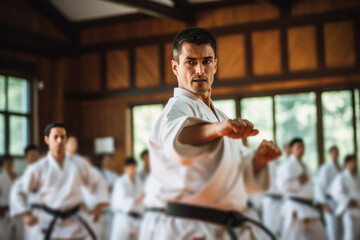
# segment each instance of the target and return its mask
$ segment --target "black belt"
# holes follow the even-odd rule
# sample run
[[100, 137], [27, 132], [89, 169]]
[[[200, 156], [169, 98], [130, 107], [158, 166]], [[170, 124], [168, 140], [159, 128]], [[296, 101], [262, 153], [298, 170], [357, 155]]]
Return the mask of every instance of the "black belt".
[[266, 192], [265, 197], [268, 197], [274, 200], [280, 200], [284, 197], [282, 195], [278, 194], [267, 193]]
[[141, 218], [141, 214], [140, 214], [136, 212], [130, 212], [126, 214], [133, 218], [140, 219]]
[[40, 209], [51, 215], [53, 215], [53, 218], [45, 232], [44, 240], [50, 240], [52, 232], [57, 221], [59, 217], [63, 220], [75, 215], [77, 219], [85, 228], [88, 232], [92, 238], [94, 240], [98, 239], [97, 238], [95, 234], [91, 228], [88, 224], [81, 216], [77, 215], [75, 214], [77, 214], [80, 209], [80, 205], [76, 205], [76, 206], [70, 209], [66, 210], [59, 210], [51, 208], [45, 205], [38, 204], [34, 204], [30, 207], [37, 209]]
[[9, 210], [9, 206], [5, 205], [1, 205], [3, 206], [0, 206], [0, 212], [5, 212]]
[[316, 210], [321, 212], [321, 211], [318, 204], [317, 204], [312, 200], [311, 200], [300, 198], [293, 196], [288, 196], [287, 198], [292, 201], [308, 206]]
[[165, 213], [165, 208], [146, 208], [145, 211], [148, 212], [154, 212]]
[[210, 222], [211, 223], [222, 225], [227, 227], [227, 230], [232, 240], [238, 239], [236, 234], [232, 228], [239, 227], [244, 223], [248, 222], [257, 226], [263, 230], [272, 240], [276, 239], [272, 232], [260, 223], [244, 216], [244, 215], [238, 212], [234, 211], [223, 211], [212, 208], [209, 208], [172, 202], [167, 204], [166, 215], [174, 217], [187, 218]]

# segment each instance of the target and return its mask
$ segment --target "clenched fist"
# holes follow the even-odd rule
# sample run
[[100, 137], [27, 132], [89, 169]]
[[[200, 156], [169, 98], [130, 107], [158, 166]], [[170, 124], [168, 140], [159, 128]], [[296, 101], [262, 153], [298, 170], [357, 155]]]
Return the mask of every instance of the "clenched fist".
[[280, 148], [272, 141], [263, 140], [255, 152], [254, 157], [254, 168], [255, 172], [264, 167], [267, 163], [280, 157], [282, 153], [281, 152]]
[[260, 132], [256, 129], [254, 129], [254, 125], [249, 121], [248, 120], [237, 117], [237, 118], [228, 120], [220, 123], [216, 126], [216, 130], [215, 130], [219, 137], [227, 136], [227, 137], [235, 139], [241, 139], [246, 138], [250, 136], [255, 136]]

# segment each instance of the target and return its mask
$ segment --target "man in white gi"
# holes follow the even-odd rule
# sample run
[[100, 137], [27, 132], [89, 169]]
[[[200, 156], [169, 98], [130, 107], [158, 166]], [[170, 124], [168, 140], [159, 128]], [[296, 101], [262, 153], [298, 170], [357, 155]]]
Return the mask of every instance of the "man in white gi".
[[16, 177], [12, 170], [13, 162], [13, 157], [9, 155], [4, 155], [0, 160], [0, 165], [1, 169], [0, 176], [0, 235], [6, 240], [10, 239], [12, 235], [12, 230], [14, 223], [10, 218], [9, 211], [9, 204], [10, 192], [12, 184]]
[[319, 171], [315, 187], [315, 197], [316, 201], [322, 205], [322, 209], [325, 221], [327, 235], [329, 240], [334, 240], [341, 239], [342, 234], [341, 229], [341, 218], [335, 215], [336, 204], [334, 200], [329, 193], [329, 187], [331, 183], [340, 172], [340, 167], [338, 163], [339, 150], [336, 146], [332, 146], [329, 150], [330, 160], [329, 162], [322, 165]]
[[333, 181], [330, 189], [330, 193], [337, 203], [336, 211], [336, 215], [342, 217], [343, 229], [343, 237], [338, 239], [347, 240], [356, 240], [360, 239], [360, 177], [357, 173], [357, 160], [355, 155], [348, 155], [345, 159], [345, 168]]
[[[104, 153], [99, 156], [99, 161], [100, 167], [99, 169], [107, 185], [109, 195], [113, 194], [112, 193], [113, 187], [116, 180], [119, 176], [116, 172], [113, 171], [111, 167], [112, 166], [113, 156], [108, 153]], [[104, 208], [102, 212], [102, 216], [100, 220], [99, 225], [102, 226], [101, 228], [100, 237], [98, 238], [106, 240], [109, 239], [109, 234], [111, 230], [111, 225], [113, 216], [111, 211], [110, 208]]]
[[149, 208], [143, 221], [143, 226], [153, 226], [152, 232], [147, 228], [144, 234], [142, 228], [141, 239], [154, 239], [158, 240], [173, 239], [226, 239], [229, 233], [234, 240], [236, 236], [232, 228], [238, 226], [241, 221], [241, 212], [245, 209], [247, 200], [247, 193], [253, 193], [267, 187], [268, 179], [266, 164], [270, 161], [278, 157], [281, 153], [280, 149], [272, 142], [264, 141], [253, 156], [248, 149], [243, 146], [241, 139], [259, 133], [249, 121], [238, 118], [230, 119], [223, 113], [214, 107], [211, 100], [211, 88], [217, 68], [216, 43], [214, 36], [205, 29], [195, 28], [189, 28], [177, 34], [174, 40], [172, 69], [178, 80], [178, 87], [157, 121], [150, 137], [150, 159], [151, 171], [149, 187], [146, 191], [146, 201], [147, 207], [157, 210], [163, 208], [166, 212], [155, 224], [149, 214]]
[[292, 154], [289, 159], [282, 163], [277, 172], [277, 188], [285, 195], [284, 198], [285, 203], [283, 207], [284, 223], [282, 237], [283, 240], [298, 240], [302, 239], [307, 240], [322, 240], [326, 239], [326, 234], [320, 218], [320, 211], [314, 204], [313, 198], [314, 196], [313, 184], [310, 171], [304, 163], [302, 158], [304, 153], [305, 148], [303, 140], [299, 138], [296, 138], [291, 141], [290, 145]]
[[116, 180], [111, 199], [111, 208], [114, 213], [110, 240], [127, 240], [138, 239], [141, 222], [141, 216], [143, 209], [142, 203], [144, 198], [143, 187], [143, 181], [137, 173], [136, 170], [136, 162], [134, 158], [130, 157], [124, 161], [124, 174]]
[[[21, 199], [17, 199], [18, 195], [17, 194], [18, 191], [22, 191], [21, 189], [20, 178], [18, 178], [14, 183], [12, 186], [10, 196], [10, 214], [12, 217], [16, 214], [17, 210], [17, 203], [22, 200]], [[26, 240], [41, 239], [42, 237], [41, 231], [37, 225], [33, 226], [28, 226], [27, 224], [23, 223], [23, 219], [19, 219], [15, 218], [13, 219], [22, 222], [22, 226], [24, 230], [23, 232], [24, 240]], [[25, 160], [28, 166], [36, 162], [39, 158], [39, 153], [38, 148], [36, 145], [30, 144], [32, 145], [28, 145], [25, 149]], [[36, 204], [38, 200], [37, 197], [38, 199], [37, 191], [32, 191], [34, 192], [30, 192], [27, 201], [29, 204], [29, 208], [31, 204]]]
[[[81, 158], [66, 155], [65, 148], [67, 138], [65, 125], [61, 123], [55, 122], [47, 126], [45, 130], [45, 142], [49, 148], [48, 154], [43, 158], [28, 167], [20, 179], [21, 188], [15, 193], [19, 196], [15, 199], [22, 199], [16, 203], [17, 207], [14, 215], [21, 215], [26, 223], [30, 226], [38, 224], [44, 235], [44, 239], [84, 239], [89, 234], [93, 234], [86, 223], [78, 214], [82, 200], [81, 186], [85, 186], [89, 188], [94, 195], [97, 192], [101, 193], [100, 187], [87, 162]], [[33, 207], [42, 210], [39, 215], [32, 214], [32, 209], [28, 207], [27, 198], [34, 189], [38, 191], [39, 204]], [[108, 203], [108, 199], [106, 195], [97, 194], [98, 199], [94, 212], [94, 217], [93, 221], [97, 221], [104, 203]]]

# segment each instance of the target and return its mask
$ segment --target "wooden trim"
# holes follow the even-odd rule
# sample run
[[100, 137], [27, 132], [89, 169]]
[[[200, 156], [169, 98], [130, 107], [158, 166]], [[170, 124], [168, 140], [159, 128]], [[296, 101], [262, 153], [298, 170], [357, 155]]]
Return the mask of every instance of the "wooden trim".
[[177, 20], [184, 22], [194, 21], [195, 17], [193, 14], [192, 16], [190, 12], [183, 12], [176, 8], [167, 6], [166, 5], [150, 1], [136, 0], [108, 0], [106, 1], [112, 2], [131, 7], [136, 8], [138, 11], [151, 16], [158, 17], [164, 17]]
[[360, 127], [358, 126], [357, 125], [356, 110], [356, 106], [355, 93], [354, 89], [352, 89], [351, 94], [351, 100], [353, 108], [352, 109], [353, 117], [352, 122], [353, 120], [353, 126], [354, 148], [354, 152], [356, 156], [358, 156], [357, 141], [357, 127]]
[[55, 25], [67, 38], [75, 43], [77, 43], [79, 34], [78, 33], [71, 23], [57, 8], [52, 5], [50, 1], [38, 0], [28, 0], [28, 1], [34, 8], [38, 10], [41, 15], [42, 15]]
[[160, 81], [160, 85], [165, 86], [166, 86], [166, 82], [165, 77], [166, 73], [165, 72], [165, 63], [164, 65], [165, 59], [165, 48], [164, 44], [160, 44], [159, 49], [159, 65]]
[[246, 70], [246, 74], [245, 76], [248, 81], [254, 76], [253, 71], [253, 59], [252, 50], [253, 48], [251, 38], [251, 33], [246, 31], [244, 40], [245, 48], [245, 58]]
[[240, 0], [242, 1], [236, 0], [228, 0], [224, 1], [216, 1], [203, 3], [199, 3], [191, 4], [191, 7], [195, 9], [195, 11], [201, 11], [206, 10], [217, 9], [227, 7], [237, 6], [251, 4], [257, 3], [257, 1], [255, 0]]
[[77, 45], [71, 43], [67, 43], [59, 40], [47, 37], [37, 34], [35, 34], [27, 30], [10, 27], [4, 25], [0, 25], [0, 45], [4, 48], [14, 49], [18, 51], [20, 50], [25, 52], [29, 52], [37, 54], [44, 56], [52, 57], [75, 56], [79, 53]]
[[131, 89], [135, 89], [136, 83], [135, 85], [136, 77], [136, 71], [135, 67], [136, 63], [135, 54], [135, 50], [134, 48], [130, 48], [129, 52], [130, 72], [130, 87]]
[[102, 52], [100, 55], [100, 71], [101, 91], [106, 91], [107, 89], [107, 57], [106, 52]]
[[316, 94], [316, 100], [317, 114], [316, 112], [317, 118], [317, 124], [316, 128], [317, 134], [317, 141], [318, 159], [318, 163], [320, 167], [325, 161], [324, 154], [324, 138], [323, 133], [324, 135], [323, 128], [323, 120], [322, 115], [323, 117], [322, 106], [322, 101], [321, 96], [322, 92], [321, 91], [317, 91]]
[[321, 70], [325, 70], [326, 66], [325, 65], [325, 48], [324, 29], [324, 24], [322, 23], [318, 23], [315, 25], [316, 37], [316, 43], [317, 55], [318, 69]]
[[83, 30], [87, 28], [100, 27], [118, 24], [122, 23], [122, 24], [127, 22], [140, 20], [149, 19], [153, 19], [154, 17], [141, 13], [136, 13], [134, 14], [129, 14], [118, 16], [114, 16], [98, 19], [90, 20], [86, 20], [74, 22], [71, 23], [75, 26], [76, 29]]
[[11, 59], [5, 58], [0, 58], [0, 74], [4, 73], [2, 74], [14, 75], [27, 78], [31, 77], [36, 73], [36, 69], [35, 65], [30, 63]]

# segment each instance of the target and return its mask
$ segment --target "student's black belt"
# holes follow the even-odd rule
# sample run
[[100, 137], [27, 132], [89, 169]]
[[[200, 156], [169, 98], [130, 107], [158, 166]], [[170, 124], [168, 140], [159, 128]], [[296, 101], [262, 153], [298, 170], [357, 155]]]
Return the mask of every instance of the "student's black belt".
[[45, 232], [44, 240], [50, 240], [52, 232], [57, 221], [59, 217], [63, 220], [76, 215], [77, 220], [83, 225], [92, 238], [94, 240], [98, 239], [97, 238], [95, 234], [87, 222], [79, 215], [77, 215], [80, 209], [80, 205], [76, 205], [76, 206], [67, 210], [59, 210], [51, 208], [45, 205], [39, 204], [32, 204], [31, 207], [36, 209], [40, 209], [51, 215], [53, 215], [53, 218]]
[[146, 208], [145, 211], [148, 212], [154, 212], [165, 213], [165, 208]]
[[212, 223], [221, 225], [226, 226], [228, 233], [230, 236], [231, 240], [237, 240], [238, 238], [233, 228], [239, 227], [246, 222], [253, 224], [262, 229], [272, 240], [276, 239], [272, 232], [260, 223], [244, 216], [244, 215], [238, 212], [234, 211], [223, 211], [212, 208], [209, 208], [191, 205], [171, 202], [167, 204], [165, 212], [167, 216], [177, 217], [184, 218], [189, 218], [197, 220], [206, 221]]
[[278, 194], [267, 193], [263, 196], [268, 197], [274, 200], [282, 200], [283, 196], [279, 194]]
[[321, 212], [318, 204], [316, 204], [313, 200], [305, 199], [293, 196], [288, 196], [287, 198], [292, 201], [308, 206], [316, 210]]

